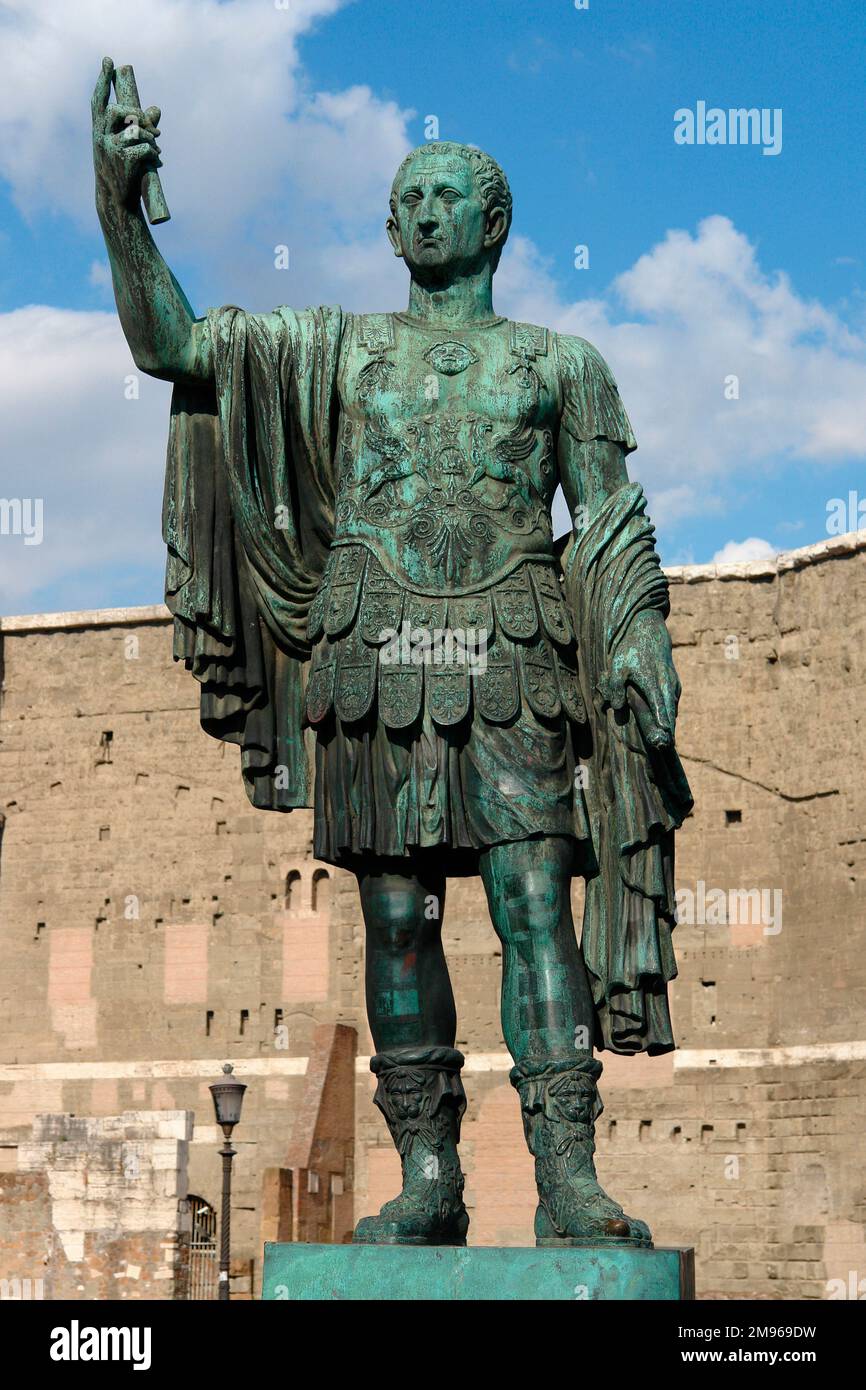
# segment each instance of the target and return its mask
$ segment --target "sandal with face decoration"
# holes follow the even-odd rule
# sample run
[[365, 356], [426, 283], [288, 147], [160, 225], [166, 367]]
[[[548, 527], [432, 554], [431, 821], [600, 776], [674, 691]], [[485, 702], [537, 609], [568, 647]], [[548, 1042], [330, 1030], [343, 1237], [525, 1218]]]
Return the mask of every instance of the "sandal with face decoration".
[[597, 1083], [602, 1064], [588, 1057], [520, 1063], [513, 1068], [510, 1077], [520, 1096], [526, 1141], [535, 1159], [535, 1173], [539, 1202], [535, 1218], [536, 1246], [622, 1245], [652, 1247], [651, 1233], [646, 1223], [628, 1216], [599, 1184], [593, 1163], [595, 1122], [602, 1109]]
[[461, 1119], [467, 1105], [459, 1074], [465, 1058], [455, 1049], [436, 1047], [419, 1049], [402, 1048], [372, 1056], [370, 1066], [379, 1079], [374, 1101], [384, 1115], [401, 1160], [403, 1187], [401, 1193], [384, 1205], [378, 1215], [361, 1218], [354, 1232], [353, 1244], [465, 1245], [469, 1219], [462, 1197], [464, 1182], [457, 1150]]

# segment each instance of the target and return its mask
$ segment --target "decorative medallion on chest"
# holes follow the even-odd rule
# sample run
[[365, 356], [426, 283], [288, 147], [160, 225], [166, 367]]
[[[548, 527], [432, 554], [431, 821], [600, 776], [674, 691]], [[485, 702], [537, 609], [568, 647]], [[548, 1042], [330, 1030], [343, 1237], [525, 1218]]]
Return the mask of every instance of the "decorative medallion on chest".
[[424, 352], [424, 357], [441, 375], [452, 376], [460, 373], [478, 360], [477, 355], [466, 345], [458, 341], [447, 341], [434, 344]]

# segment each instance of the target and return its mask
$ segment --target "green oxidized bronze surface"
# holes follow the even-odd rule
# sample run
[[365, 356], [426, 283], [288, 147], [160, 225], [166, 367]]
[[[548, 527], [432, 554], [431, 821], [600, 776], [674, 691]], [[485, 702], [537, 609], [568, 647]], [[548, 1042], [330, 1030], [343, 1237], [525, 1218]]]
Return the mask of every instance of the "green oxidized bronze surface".
[[[226, 307], [197, 319], [154, 244], [140, 208], [142, 177], [157, 168], [158, 109], [108, 105], [114, 65], [106, 59], [93, 99], [97, 200], [122, 324], [138, 368], [174, 382], [163, 522], [168, 554], [166, 599], [175, 619], [175, 653], [200, 681], [202, 726], [240, 748], [245, 787], [253, 805], [274, 810], [314, 807], [314, 854], [356, 873], [366, 930], [366, 985], [378, 1097], [403, 1165], [403, 1192], [356, 1232], [363, 1243], [462, 1244], [467, 1224], [457, 1146], [463, 1100], [453, 995], [441, 941], [447, 876], [480, 874], [503, 955], [502, 1025], [540, 1190], [536, 1234], [540, 1244], [646, 1246], [650, 1232], [602, 1192], [593, 1165], [598, 1070], [591, 1049], [662, 1052], [674, 1047], [665, 987], [674, 974], [673, 834], [692, 804], [673, 741], [679, 690], [665, 620], [669, 604], [642, 492], [625, 467], [636, 441], [609, 367], [587, 341], [495, 315], [491, 283], [511, 223], [511, 196], [502, 169], [476, 148], [436, 142], [411, 152], [396, 174], [386, 232], [411, 274], [406, 312], [353, 315], [332, 307], [257, 315]], [[561, 485], [576, 524], [565, 550], [553, 542], [550, 505]], [[576, 872], [588, 881], [581, 946], [571, 918], [570, 883]]]
[[483, 1247], [400, 1250], [364, 1244], [345, 1246], [290, 1243], [265, 1245], [262, 1299], [285, 1301], [327, 1300], [404, 1301], [470, 1301], [569, 1302], [569, 1323], [580, 1316], [574, 1301], [687, 1301], [694, 1298], [694, 1251], [681, 1249], [646, 1249], [625, 1244], [549, 1251], [517, 1247]]

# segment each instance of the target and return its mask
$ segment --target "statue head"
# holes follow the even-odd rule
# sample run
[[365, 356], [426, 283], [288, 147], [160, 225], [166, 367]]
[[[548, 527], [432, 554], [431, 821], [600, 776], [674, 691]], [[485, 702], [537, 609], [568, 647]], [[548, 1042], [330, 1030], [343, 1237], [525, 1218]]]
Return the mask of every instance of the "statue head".
[[460, 276], [478, 271], [488, 262], [492, 272], [496, 269], [511, 224], [512, 200], [508, 182], [501, 168], [490, 156], [471, 146], [450, 142], [431, 142], [414, 149], [399, 166], [390, 193], [390, 215], [385, 225], [394, 250], [405, 262], [414, 279], [429, 285], [446, 284]]

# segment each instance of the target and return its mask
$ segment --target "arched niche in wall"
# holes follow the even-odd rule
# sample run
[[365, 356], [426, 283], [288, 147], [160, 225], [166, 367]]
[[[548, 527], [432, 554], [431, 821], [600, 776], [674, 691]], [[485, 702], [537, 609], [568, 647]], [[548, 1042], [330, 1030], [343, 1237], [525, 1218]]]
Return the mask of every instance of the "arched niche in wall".
[[286, 911], [299, 911], [303, 905], [301, 901], [301, 873], [297, 870], [291, 870], [285, 876], [285, 896], [284, 903]]
[[311, 886], [311, 909], [314, 913], [326, 915], [330, 914], [331, 900], [331, 877], [329, 871], [323, 868], [318, 868], [313, 872]]

